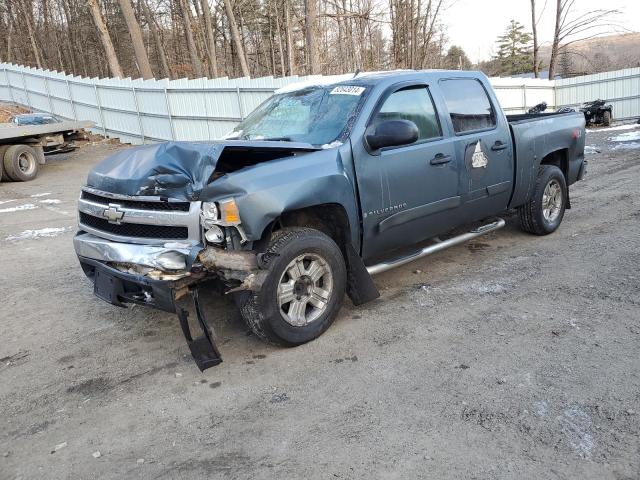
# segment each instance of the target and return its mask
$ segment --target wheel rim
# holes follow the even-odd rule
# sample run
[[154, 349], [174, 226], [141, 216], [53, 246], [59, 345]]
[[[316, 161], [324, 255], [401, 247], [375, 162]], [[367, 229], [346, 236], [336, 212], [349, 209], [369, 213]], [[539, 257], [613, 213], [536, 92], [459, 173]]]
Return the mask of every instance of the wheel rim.
[[22, 152], [18, 157], [17, 165], [20, 170], [23, 174], [28, 175], [32, 174], [35, 169], [35, 161], [34, 156], [27, 152]]
[[546, 221], [552, 222], [556, 220], [560, 214], [563, 202], [563, 195], [561, 185], [556, 179], [552, 179], [546, 186], [543, 195], [542, 203], [543, 215]]
[[323, 258], [316, 254], [303, 254], [298, 256], [288, 264], [283, 273], [278, 284], [277, 299], [281, 314], [285, 321], [294, 326], [305, 326], [315, 321], [326, 311], [333, 289], [333, 276], [330, 266]]

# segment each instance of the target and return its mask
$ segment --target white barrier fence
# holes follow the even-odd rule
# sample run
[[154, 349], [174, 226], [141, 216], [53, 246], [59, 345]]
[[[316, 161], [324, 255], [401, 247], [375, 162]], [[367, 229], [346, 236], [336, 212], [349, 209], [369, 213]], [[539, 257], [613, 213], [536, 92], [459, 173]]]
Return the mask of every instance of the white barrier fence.
[[[291, 83], [308, 80], [313, 77], [251, 78], [184, 79], [176, 80], [88, 79], [51, 71], [0, 63], [0, 100], [26, 106], [35, 110], [54, 114], [65, 119], [94, 121], [97, 126], [96, 132], [119, 139], [125, 143], [139, 144], [167, 140], [211, 140], [219, 138], [229, 131], [252, 110], [279, 88]], [[639, 86], [640, 69], [622, 70], [636, 72], [617, 75], [589, 83], [566, 83], [577, 79], [556, 81], [514, 78], [492, 78], [491, 82], [503, 108], [508, 113], [522, 113], [528, 108], [542, 101], [547, 102], [549, 108], [598, 98], [590, 95], [593, 90], [583, 86], [615, 85], [612, 91], [618, 92], [617, 81], [636, 81], [635, 86], [628, 84], [621, 90], [623, 96], [616, 100], [624, 109], [626, 117], [640, 116]], [[614, 115], [617, 116], [617, 105], [614, 103]]]

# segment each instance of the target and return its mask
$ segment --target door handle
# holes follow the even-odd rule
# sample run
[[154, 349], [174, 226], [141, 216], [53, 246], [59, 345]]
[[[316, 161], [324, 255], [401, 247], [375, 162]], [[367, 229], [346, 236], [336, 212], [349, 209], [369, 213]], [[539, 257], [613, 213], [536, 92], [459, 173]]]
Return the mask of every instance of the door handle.
[[508, 148], [508, 145], [498, 140], [494, 144], [491, 148], [492, 151], [499, 151]]
[[450, 155], [445, 155], [441, 153], [437, 153], [435, 157], [430, 160], [430, 164], [433, 165], [439, 165], [448, 163], [452, 160], [452, 156]]

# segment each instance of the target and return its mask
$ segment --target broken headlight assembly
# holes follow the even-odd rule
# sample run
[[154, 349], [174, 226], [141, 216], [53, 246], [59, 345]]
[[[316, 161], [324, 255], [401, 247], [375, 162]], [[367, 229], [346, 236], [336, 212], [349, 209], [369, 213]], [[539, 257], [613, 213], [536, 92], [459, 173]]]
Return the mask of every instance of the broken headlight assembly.
[[204, 232], [204, 236], [208, 243], [221, 244], [225, 241], [225, 231], [223, 227], [235, 227], [244, 243], [247, 240], [244, 232], [240, 225], [241, 224], [239, 210], [233, 197], [216, 202], [202, 202], [201, 221]]

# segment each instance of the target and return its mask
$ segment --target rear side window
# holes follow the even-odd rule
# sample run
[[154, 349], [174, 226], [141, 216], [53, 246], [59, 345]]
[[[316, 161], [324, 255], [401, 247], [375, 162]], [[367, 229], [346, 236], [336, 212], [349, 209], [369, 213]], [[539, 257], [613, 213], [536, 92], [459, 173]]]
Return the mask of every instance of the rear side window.
[[373, 124], [377, 125], [382, 122], [389, 120], [409, 120], [417, 125], [419, 132], [418, 141], [439, 137], [441, 136], [440, 128], [435, 109], [429, 93], [425, 87], [418, 87], [399, 90], [391, 94], [385, 101], [373, 120]]
[[482, 85], [478, 80], [472, 79], [450, 79], [440, 81], [440, 86], [444, 96], [447, 107], [449, 111], [455, 132], [460, 133], [491, 128], [496, 125], [496, 119], [495, 114], [486, 92]]

